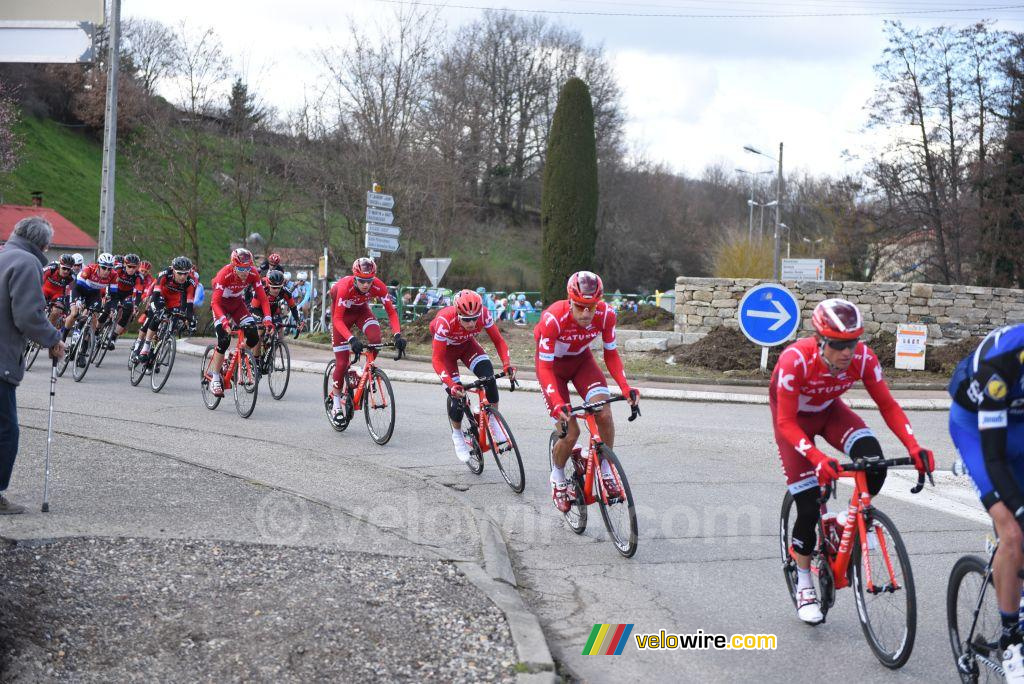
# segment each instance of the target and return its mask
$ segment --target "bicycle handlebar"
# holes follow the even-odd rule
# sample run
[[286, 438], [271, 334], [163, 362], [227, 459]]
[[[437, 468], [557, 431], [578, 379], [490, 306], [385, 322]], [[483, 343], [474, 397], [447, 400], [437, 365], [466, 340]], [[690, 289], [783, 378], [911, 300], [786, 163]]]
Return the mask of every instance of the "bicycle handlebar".
[[[356, 354], [353, 360], [353, 363], [357, 363], [364, 350], [378, 350], [386, 348], [395, 348], [396, 346], [394, 342], [390, 342], [386, 343], [382, 342], [383, 343], [372, 343], [364, 344], [360, 352]], [[405, 355], [404, 351], [399, 351], [393, 359], [393, 360], [397, 361], [404, 357]]]
[[[624, 395], [617, 395], [608, 399], [593, 402], [585, 403], [575, 407], [570, 405], [569, 410], [570, 415], [577, 413], [593, 413], [605, 405], [616, 402], [629, 400]], [[627, 421], [631, 422], [641, 415], [639, 404], [631, 405], [631, 414]], [[560, 438], [565, 438], [568, 432], [568, 423], [563, 420], [560, 424]]]
[[[891, 459], [877, 458], [868, 458], [840, 464], [840, 473], [847, 472], [877, 472], [886, 470], [888, 467], [914, 465], [913, 459], [909, 457]], [[934, 488], [934, 480], [931, 473], [918, 472], [917, 482], [910, 491], [914, 494], [920, 493], [923, 489], [926, 478]], [[829, 496], [836, 497], [835, 485], [831, 483], [824, 488], [825, 492], [819, 503], [823, 503]]]
[[[496, 380], [507, 376], [507, 372], [503, 371], [486, 377], [479, 378], [474, 382], [467, 384], [458, 383], [467, 391], [476, 389], [483, 386], [493, 380]], [[510, 378], [510, 391], [514, 391], [518, 384], [514, 378]]]

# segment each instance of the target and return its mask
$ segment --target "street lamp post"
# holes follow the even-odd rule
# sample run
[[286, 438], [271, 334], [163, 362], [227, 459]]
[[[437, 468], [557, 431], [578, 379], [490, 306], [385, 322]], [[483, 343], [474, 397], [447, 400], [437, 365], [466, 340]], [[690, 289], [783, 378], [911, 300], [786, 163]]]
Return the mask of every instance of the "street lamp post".
[[[736, 167], [735, 171], [742, 174], [747, 174], [750, 178], [750, 197], [748, 200], [749, 213], [748, 226], [748, 242], [752, 240], [753, 216], [753, 207], [759, 203], [754, 201], [754, 176], [758, 175], [771, 174], [771, 171], [766, 171], [754, 172]], [[762, 217], [762, 230], [763, 228], [763, 215]]]
[[753, 200], [748, 200], [748, 204], [751, 208], [751, 214], [754, 206], [760, 207], [759, 241], [763, 238], [763, 228], [764, 208], [774, 207], [778, 202], [774, 200], [767, 203], [760, 203]]
[[786, 231], [786, 236], [787, 246], [786, 257], [787, 259], [791, 258], [791, 231], [789, 227], [784, 223], [780, 223], [780, 228]]
[[783, 168], [783, 142], [779, 143], [779, 155], [777, 159], [749, 145], [744, 146], [744, 150], [754, 154], [763, 156], [778, 162], [776, 210], [776, 216], [774, 236], [774, 279], [778, 281], [779, 275], [779, 255], [780, 251], [779, 234], [781, 219], [780, 208], [783, 189], [783, 182], [782, 178]]

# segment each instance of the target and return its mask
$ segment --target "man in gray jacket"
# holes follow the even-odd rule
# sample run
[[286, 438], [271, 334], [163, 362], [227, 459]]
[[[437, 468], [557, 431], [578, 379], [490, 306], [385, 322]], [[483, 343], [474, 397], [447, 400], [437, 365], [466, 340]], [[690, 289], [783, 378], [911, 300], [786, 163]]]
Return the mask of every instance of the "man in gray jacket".
[[24, 355], [27, 338], [43, 347], [49, 348], [51, 358], [60, 359], [65, 351], [58, 332], [49, 322], [45, 314], [45, 300], [42, 293], [42, 268], [46, 263], [45, 251], [52, 240], [53, 230], [48, 221], [39, 217], [28, 217], [17, 223], [10, 238], [0, 250], [0, 515], [23, 513], [25, 508], [6, 500], [4, 493], [8, 487], [18, 449], [19, 433], [15, 392], [24, 375]]

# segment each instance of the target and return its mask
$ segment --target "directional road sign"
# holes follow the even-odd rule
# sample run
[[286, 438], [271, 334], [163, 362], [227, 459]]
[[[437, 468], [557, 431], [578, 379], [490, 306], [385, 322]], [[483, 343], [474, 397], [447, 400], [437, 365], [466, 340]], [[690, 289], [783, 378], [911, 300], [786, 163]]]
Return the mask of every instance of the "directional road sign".
[[738, 314], [741, 329], [745, 336], [756, 344], [767, 347], [779, 345], [789, 339], [797, 330], [800, 320], [800, 310], [796, 298], [783, 286], [773, 283], [766, 283], [754, 287], [746, 293], [740, 303]]
[[395, 202], [393, 196], [369, 191], [367, 193], [367, 205], [384, 209], [393, 209]]
[[372, 223], [365, 223], [366, 232], [375, 235], [391, 237], [399, 237], [401, 233], [401, 227], [393, 226], [380, 225]]
[[366, 207], [366, 221], [375, 223], [391, 225], [394, 220], [394, 216], [392, 212], [388, 210], [381, 209], [370, 207]]
[[420, 262], [433, 287], [437, 287], [440, 281], [451, 262], [451, 258], [421, 258]]
[[385, 252], [393, 252], [399, 249], [399, 241], [393, 238], [376, 236], [377, 235], [365, 234], [365, 248]]
[[381, 256], [381, 252], [371, 249], [369, 250], [368, 251], [368, 256], [375, 259], [380, 257]]

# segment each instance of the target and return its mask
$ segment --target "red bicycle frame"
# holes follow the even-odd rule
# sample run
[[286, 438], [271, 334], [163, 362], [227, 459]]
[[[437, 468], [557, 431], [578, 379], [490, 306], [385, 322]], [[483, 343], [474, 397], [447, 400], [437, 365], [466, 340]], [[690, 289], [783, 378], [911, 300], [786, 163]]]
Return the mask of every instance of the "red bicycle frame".
[[[235, 373], [237, 367], [241, 362], [241, 355], [239, 352], [244, 341], [244, 332], [242, 328], [235, 329], [236, 341], [233, 355], [229, 352], [231, 360], [225, 368], [222, 361], [222, 372], [221, 376], [222, 387], [225, 391], [231, 388], [232, 379]], [[209, 366], [206, 370], [206, 377], [207, 381], [212, 379]]]

